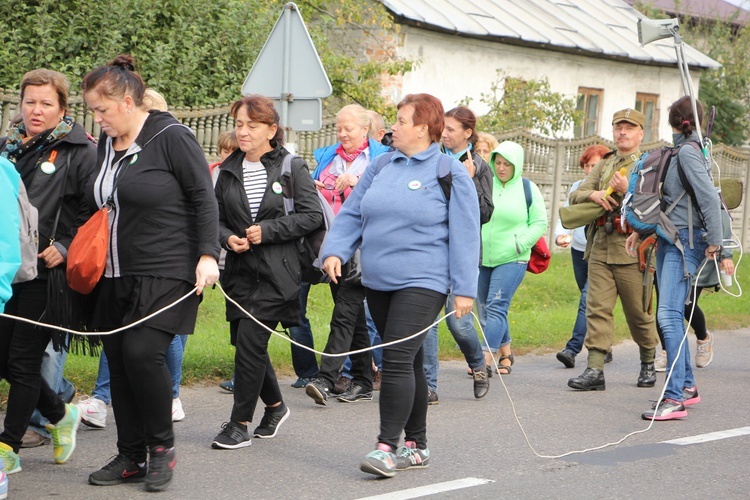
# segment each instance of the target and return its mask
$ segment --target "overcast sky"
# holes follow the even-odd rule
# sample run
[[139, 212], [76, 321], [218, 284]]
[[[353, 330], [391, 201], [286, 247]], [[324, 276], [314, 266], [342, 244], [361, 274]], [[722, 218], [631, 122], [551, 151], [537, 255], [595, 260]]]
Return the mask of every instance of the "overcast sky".
[[742, 7], [743, 9], [750, 10], [750, 0], [724, 0], [729, 3]]

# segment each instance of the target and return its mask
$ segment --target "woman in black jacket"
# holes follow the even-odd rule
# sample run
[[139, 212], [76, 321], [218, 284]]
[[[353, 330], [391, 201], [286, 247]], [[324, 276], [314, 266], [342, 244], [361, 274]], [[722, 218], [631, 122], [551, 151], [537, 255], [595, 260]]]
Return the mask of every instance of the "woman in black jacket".
[[[13, 294], [5, 309], [6, 313], [40, 321], [51, 321], [48, 299], [48, 281], [52, 272], [64, 271], [68, 248], [77, 229], [87, 219], [88, 211], [84, 198], [84, 187], [95, 166], [96, 150], [83, 129], [67, 114], [69, 83], [65, 76], [55, 71], [37, 69], [24, 74], [21, 84], [21, 120], [11, 126], [8, 136], [4, 141], [0, 140], [0, 154], [14, 164], [27, 190], [30, 203], [39, 210], [38, 276], [34, 279], [13, 285]], [[51, 337], [55, 339], [56, 348], [60, 349], [61, 338], [50, 330], [38, 328], [32, 325], [3, 318], [0, 322], [0, 376], [8, 380], [10, 385], [4, 431], [0, 435], [0, 455], [5, 473], [20, 471], [20, 462], [17, 454], [34, 408], [38, 407], [42, 414], [52, 422], [56, 462], [65, 463], [75, 447], [75, 434], [80, 416], [77, 407], [65, 404], [41, 377], [42, 358]]]
[[[234, 103], [231, 109], [239, 148], [223, 162], [215, 190], [219, 208], [219, 238], [228, 251], [221, 280], [225, 292], [266, 327], [273, 329], [280, 323], [285, 327], [298, 325], [300, 313], [299, 294], [301, 265], [300, 238], [321, 226], [323, 217], [315, 187], [306, 164], [301, 158], [294, 158], [291, 163], [291, 178], [281, 178], [283, 158], [289, 154], [283, 147], [283, 131], [279, 126], [279, 116], [270, 99], [260, 96], [249, 96]], [[258, 398], [262, 399], [266, 407], [264, 416], [252, 434], [260, 438], [273, 438], [290, 413], [283, 400], [267, 350], [270, 332], [227, 302], [227, 319], [230, 323], [231, 342], [236, 347], [235, 364], [234, 403], [230, 419], [212, 442], [212, 447], [219, 449], [235, 449], [251, 445], [246, 423], [252, 421]], [[295, 213], [285, 214], [282, 187], [288, 182], [293, 183]]]

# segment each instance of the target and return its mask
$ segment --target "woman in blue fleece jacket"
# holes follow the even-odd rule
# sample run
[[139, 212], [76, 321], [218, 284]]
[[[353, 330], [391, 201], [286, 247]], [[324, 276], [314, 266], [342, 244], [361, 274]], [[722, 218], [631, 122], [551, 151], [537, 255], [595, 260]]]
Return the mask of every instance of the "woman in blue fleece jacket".
[[[456, 295], [455, 308], [457, 318], [470, 313], [476, 293], [479, 258], [479, 212], [476, 189], [465, 168], [456, 160], [450, 159], [451, 188], [447, 197], [438, 180], [440, 159], [443, 155], [438, 144], [444, 125], [444, 110], [439, 100], [429, 94], [411, 94], [399, 103], [397, 122], [392, 128], [395, 152], [381, 168], [377, 161], [366, 170], [334, 221], [323, 248], [324, 268], [334, 281], [341, 275], [341, 263], [347, 261], [361, 243], [362, 279], [371, 313], [384, 343], [406, 338], [427, 328], [434, 320], [450, 292]], [[360, 470], [385, 477], [393, 477], [397, 470], [427, 466], [429, 459], [426, 438], [426, 420], [428, 393], [423, 367], [423, 333], [415, 338], [383, 349], [383, 369], [380, 403], [380, 431], [376, 448], [361, 461]], [[405, 435], [404, 446], [398, 447], [402, 431]]]

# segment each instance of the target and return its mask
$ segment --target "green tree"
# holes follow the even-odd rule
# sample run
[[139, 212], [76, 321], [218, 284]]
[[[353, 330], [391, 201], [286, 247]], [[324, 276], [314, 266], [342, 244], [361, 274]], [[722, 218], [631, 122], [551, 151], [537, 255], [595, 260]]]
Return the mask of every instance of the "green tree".
[[[498, 77], [491, 85], [490, 92], [481, 94], [479, 101], [490, 109], [486, 114], [478, 118], [478, 129], [497, 132], [518, 128], [533, 129], [546, 136], [557, 137], [579, 120], [579, 113], [576, 109], [576, 97], [568, 97], [550, 90], [549, 79], [531, 80], [508, 76], [498, 69]], [[463, 100], [462, 104], [469, 105], [472, 99], [468, 97]]]

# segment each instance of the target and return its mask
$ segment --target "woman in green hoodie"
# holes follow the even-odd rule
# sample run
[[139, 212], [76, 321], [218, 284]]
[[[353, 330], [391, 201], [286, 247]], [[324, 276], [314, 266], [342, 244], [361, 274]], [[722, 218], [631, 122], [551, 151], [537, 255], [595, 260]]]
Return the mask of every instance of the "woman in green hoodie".
[[[489, 222], [482, 226], [482, 264], [480, 268], [477, 299], [481, 323], [491, 352], [484, 352], [488, 366], [492, 363], [492, 353], [499, 353], [499, 374], [510, 374], [513, 361], [510, 344], [511, 340], [507, 316], [512, 298], [525, 274], [532, 247], [547, 230], [547, 215], [545, 203], [540, 190], [535, 184], [522, 178], [524, 152], [521, 144], [505, 140], [492, 151], [489, 163], [494, 175], [492, 192], [495, 209]], [[531, 204], [527, 203], [524, 181], [528, 182]]]

